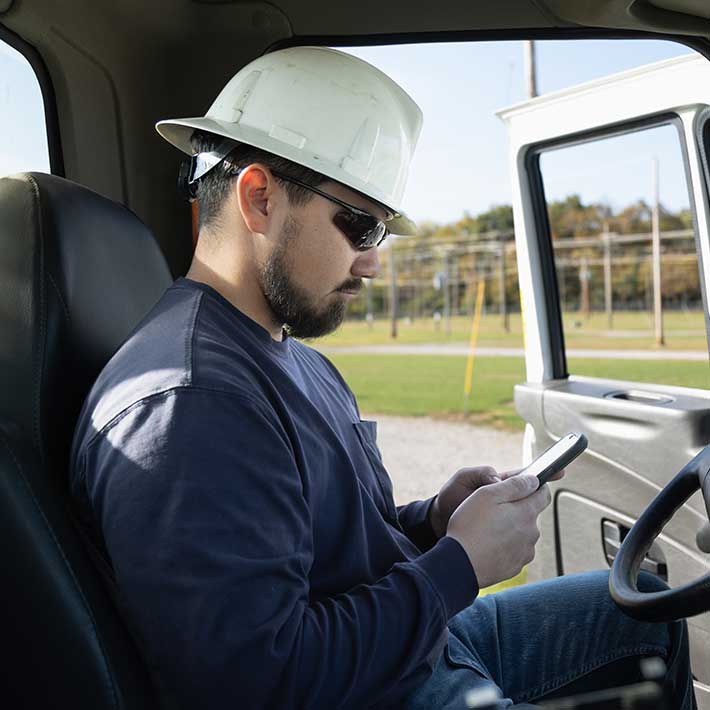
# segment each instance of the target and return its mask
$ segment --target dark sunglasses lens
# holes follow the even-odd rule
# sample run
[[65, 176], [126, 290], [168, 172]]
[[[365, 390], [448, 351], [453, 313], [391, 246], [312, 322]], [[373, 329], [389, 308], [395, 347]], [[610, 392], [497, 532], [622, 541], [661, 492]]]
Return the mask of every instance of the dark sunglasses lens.
[[388, 233], [385, 224], [374, 217], [367, 215], [361, 215], [345, 211], [342, 211], [335, 214], [333, 221], [335, 225], [347, 238], [356, 249], [364, 251], [381, 243]]

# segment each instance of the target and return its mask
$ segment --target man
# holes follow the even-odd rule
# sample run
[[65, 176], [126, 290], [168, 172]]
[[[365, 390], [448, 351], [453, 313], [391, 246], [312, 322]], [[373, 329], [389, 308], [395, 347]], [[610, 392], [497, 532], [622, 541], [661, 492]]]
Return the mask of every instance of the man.
[[269, 54], [250, 63], [228, 83], [205, 117], [160, 122], [159, 133], [193, 157], [182, 178], [189, 195], [198, 200], [201, 232], [187, 278], [178, 279], [106, 367], [88, 397], [75, 436], [72, 492], [112, 566], [127, 615], [166, 696], [188, 708], [463, 708], [465, 691], [493, 681], [510, 704], [529, 702], [571, 684], [601, 685], [600, 667], [612, 681], [629, 672], [628, 656], [659, 655], [669, 660], [668, 684], [679, 708], [693, 707], [684, 625], [640, 625], [622, 616], [610, 601], [605, 574], [569, 578], [474, 602], [479, 588], [513, 576], [534, 557], [538, 515], [551, 501], [547, 486], [537, 490], [537, 480], [480, 467], [458, 471], [434, 498], [396, 508], [376, 443], [376, 424], [361, 420], [354, 396], [328, 359], [294, 339], [323, 335], [340, 325], [348, 302], [379, 269], [376, 247], [390, 231], [408, 234], [414, 227], [400, 208], [409, 163], [421, 126], [421, 114], [412, 100], [384, 74], [351, 56], [324, 48], [294, 48]]

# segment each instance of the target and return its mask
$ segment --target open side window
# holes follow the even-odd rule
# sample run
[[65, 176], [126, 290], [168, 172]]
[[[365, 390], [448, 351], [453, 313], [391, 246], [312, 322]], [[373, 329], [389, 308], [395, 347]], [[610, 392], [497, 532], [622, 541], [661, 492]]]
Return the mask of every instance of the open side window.
[[50, 172], [50, 157], [45, 102], [38, 77], [30, 62], [23, 54], [0, 37], [0, 134], [3, 138], [0, 154], [0, 174], [5, 175], [28, 171]]
[[[552, 375], [556, 380], [568, 376], [568, 372], [670, 385], [699, 385], [698, 367], [665, 366], [666, 358], [681, 358], [673, 361], [707, 362], [707, 337], [700, 247], [683, 125], [677, 114], [668, 113], [550, 141], [530, 148], [526, 161], [535, 211], [538, 243], [545, 284], [545, 296]], [[618, 396], [636, 400], [643, 396], [621, 392]]]

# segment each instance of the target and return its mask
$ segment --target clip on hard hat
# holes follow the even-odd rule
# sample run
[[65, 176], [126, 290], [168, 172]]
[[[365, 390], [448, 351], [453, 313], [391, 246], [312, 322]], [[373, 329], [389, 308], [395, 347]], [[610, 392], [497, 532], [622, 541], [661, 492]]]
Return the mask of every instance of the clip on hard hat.
[[178, 180], [178, 188], [188, 201], [192, 202], [196, 199], [198, 183], [206, 174], [220, 163], [235, 148], [236, 142], [229, 140], [224, 140], [214, 151], [196, 153], [182, 161], [179, 169]]

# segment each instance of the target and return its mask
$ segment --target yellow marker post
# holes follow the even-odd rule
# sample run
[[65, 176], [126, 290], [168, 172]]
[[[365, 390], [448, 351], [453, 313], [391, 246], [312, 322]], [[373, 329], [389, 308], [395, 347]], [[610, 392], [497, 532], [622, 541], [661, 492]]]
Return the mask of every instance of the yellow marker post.
[[472, 378], [475, 353], [480, 325], [481, 316], [485, 287], [485, 280], [480, 280], [478, 284], [475, 307], [475, 311], [470, 338], [465, 381], [464, 388], [465, 402], [464, 406], [465, 412], [468, 408], [468, 402], [472, 387]]
[[525, 310], [523, 292], [521, 288], [520, 293], [520, 303], [521, 323], [523, 338], [524, 351], [526, 352], [526, 337]]

